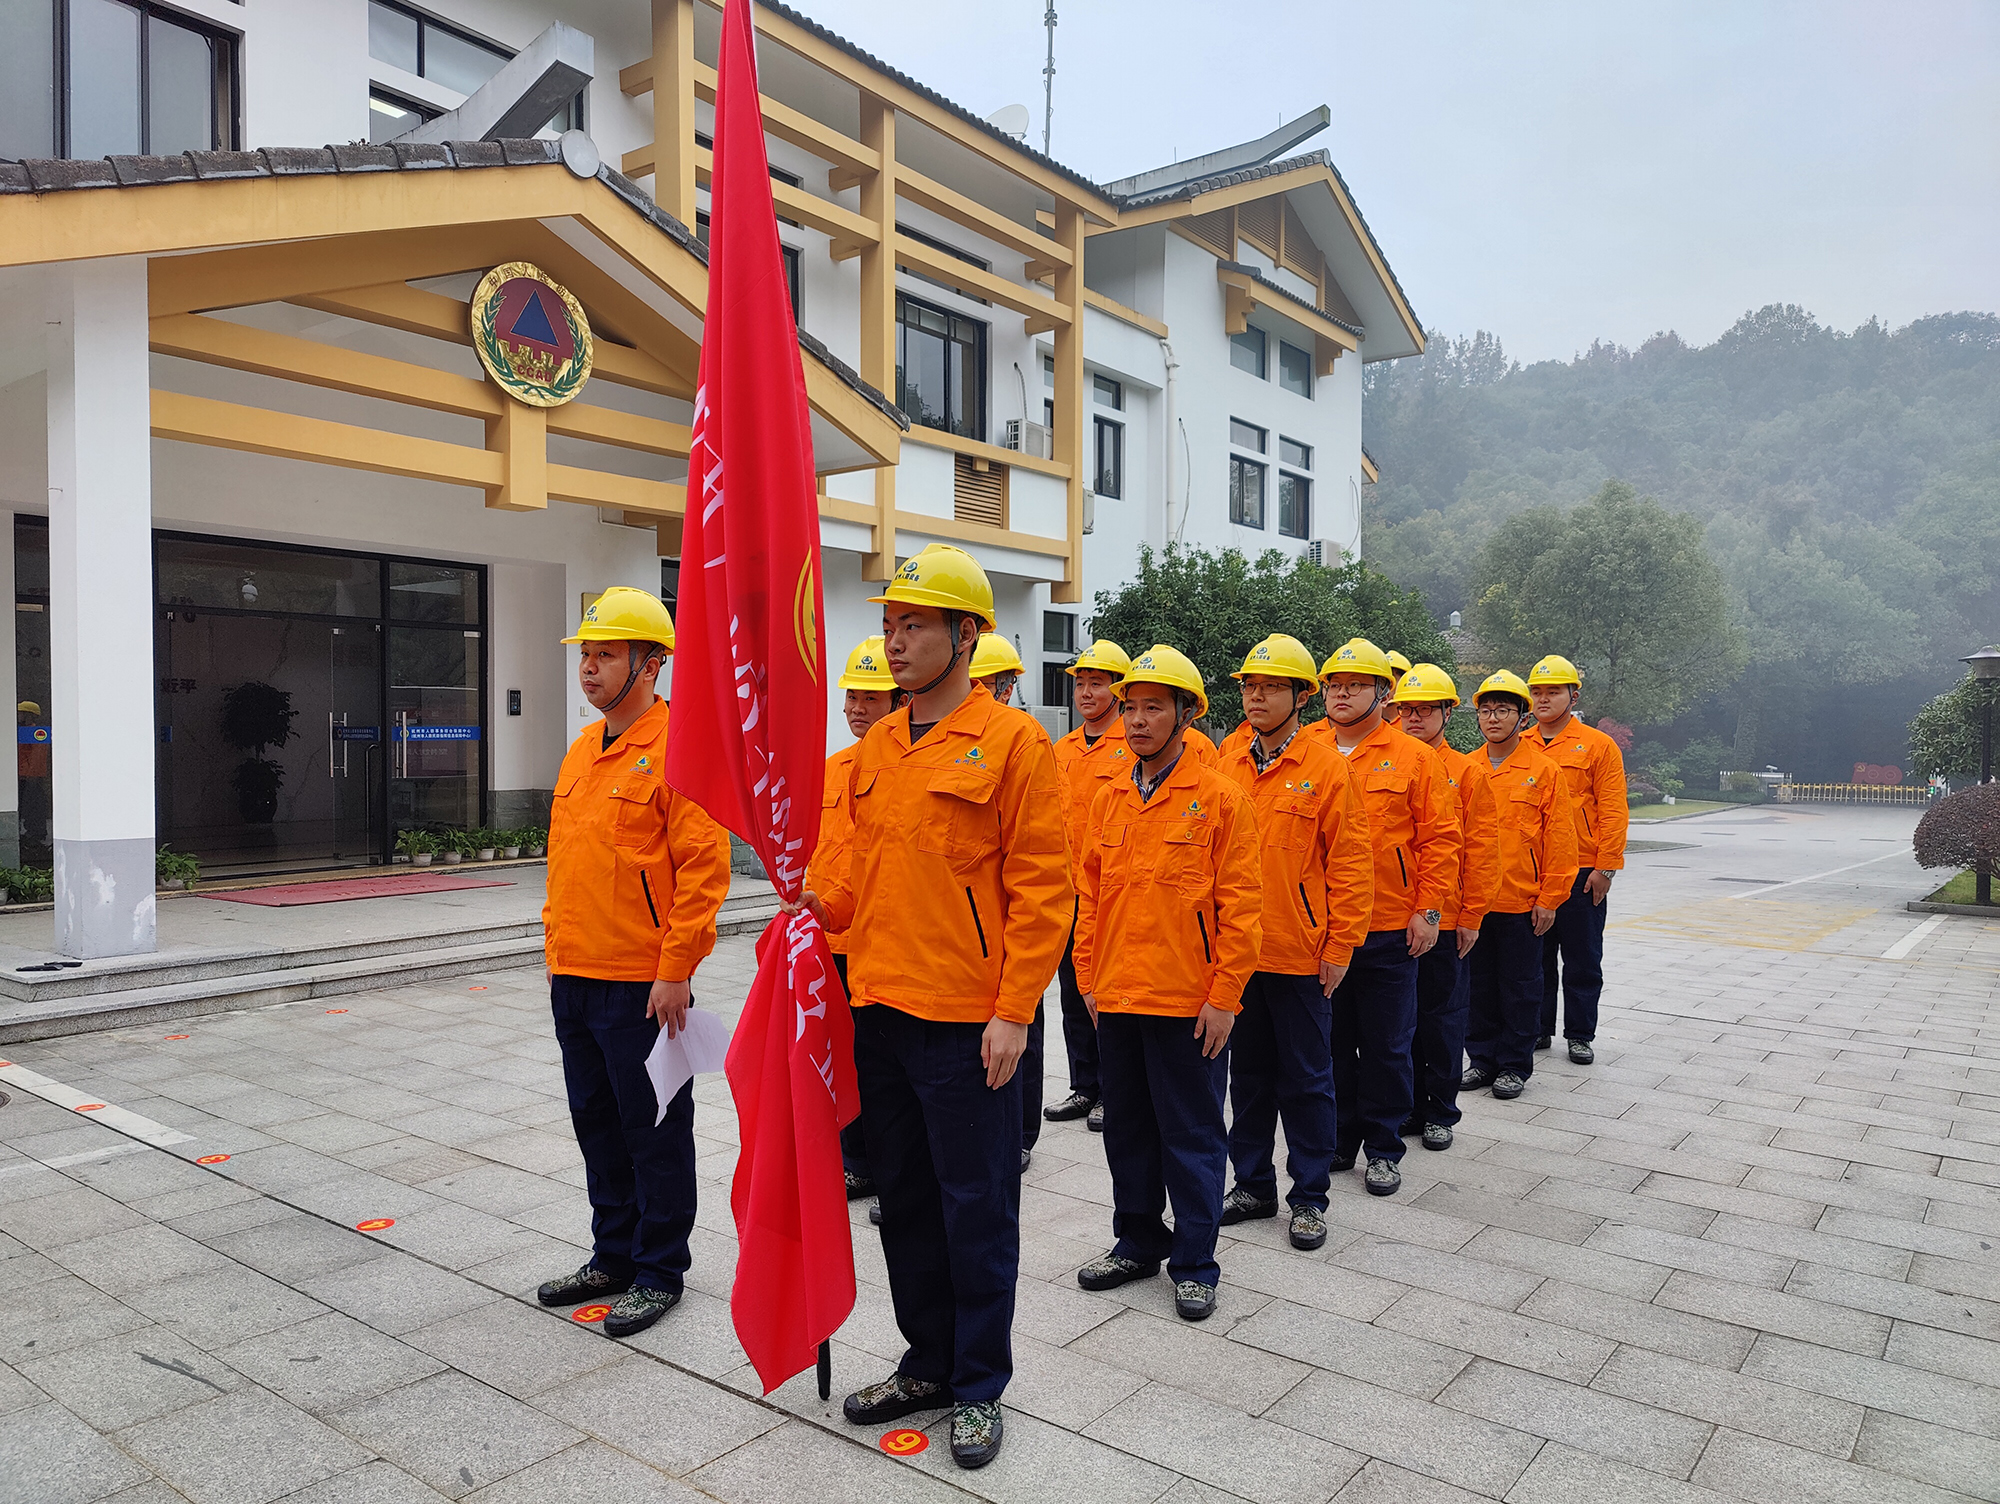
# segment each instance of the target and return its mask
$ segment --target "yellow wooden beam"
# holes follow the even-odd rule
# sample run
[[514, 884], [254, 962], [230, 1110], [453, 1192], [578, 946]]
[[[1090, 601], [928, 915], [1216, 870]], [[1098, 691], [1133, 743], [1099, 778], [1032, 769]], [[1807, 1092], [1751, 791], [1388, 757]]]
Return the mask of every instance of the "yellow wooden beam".
[[1071, 315], [1059, 296], [1054, 300], [900, 233], [895, 238], [896, 261], [971, 296], [979, 297], [1032, 318], [1049, 319], [1049, 327], [1067, 326]]
[[486, 420], [486, 448], [502, 456], [504, 481], [486, 492], [486, 506], [491, 509], [518, 512], [546, 510], [549, 501], [546, 409], [510, 400], [503, 403], [501, 413]]
[[941, 449], [989, 464], [996, 463], [1064, 479], [1072, 474], [1070, 465], [1063, 460], [1046, 459], [914, 424], [905, 436], [905, 440], [924, 447]]
[[367, 471], [487, 489], [501, 487], [506, 481], [504, 456], [492, 451], [155, 389], [151, 395], [151, 431], [154, 437]]
[[1372, 484], [1379, 482], [1379, 470], [1364, 449], [1361, 454], [1361, 468], [1366, 481]]
[[897, 195], [1020, 253], [1054, 265], [1068, 264], [1068, 251], [1032, 226], [1023, 224], [900, 164], [897, 171]]
[[[759, 97], [767, 132], [834, 165], [836, 170], [856, 173], [871, 172], [879, 168], [879, 158], [862, 143], [766, 94]], [[653, 90], [653, 58], [649, 56], [620, 70], [620, 91], [633, 97]], [[693, 64], [694, 97], [712, 103], [716, 92], [716, 71], [711, 65], [695, 60]], [[651, 171], [651, 143], [639, 149]]]
[[448, 372], [200, 315], [181, 314], [151, 319], [149, 339], [152, 351], [328, 389], [393, 400], [436, 411], [481, 418], [498, 417], [504, 398], [492, 384]]
[[[654, 201], [689, 229], [694, 228], [697, 202], [694, 166], [694, 17], [692, 0], [651, 0], [652, 58], [661, 62], [660, 87], [652, 88], [654, 141], [662, 144], [643, 170], [654, 175]], [[637, 175], [629, 164], [626, 173]]]
[[[895, 529], [1047, 556], [1064, 557], [1068, 549], [1067, 540], [906, 510], [895, 510], [890, 523]], [[876, 508], [872, 504], [850, 502], [823, 496], [820, 500], [820, 515], [825, 518], [872, 526], [876, 519]]]
[[[770, 186], [777, 214], [843, 242], [865, 242], [876, 233], [868, 220], [852, 211], [800, 188], [773, 179]], [[707, 187], [712, 175], [712, 151], [697, 146], [693, 148], [698, 184]]]
[[1108, 316], [1163, 339], [1171, 337], [1168, 325], [1086, 287], [1084, 294], [1085, 305], [1104, 313]]
[[[836, 261], [850, 245], [861, 258], [859, 354], [861, 378], [894, 398], [896, 327], [895, 205], [897, 196], [896, 117], [893, 105], [864, 90], [860, 97], [860, 127], [864, 145], [874, 153], [879, 169], [864, 175], [860, 183], [860, 211], [871, 232], [869, 239], [834, 243]], [[875, 471], [870, 548], [862, 557], [863, 581], [889, 581], [895, 569], [895, 471], [886, 467]]]
[[1345, 350], [1359, 350], [1360, 341], [1354, 334], [1319, 311], [1276, 292], [1253, 277], [1218, 266], [1217, 275], [1225, 290], [1226, 306], [1226, 332], [1233, 334], [1243, 332], [1239, 312], [1250, 306], [1260, 307], [1306, 328], [1317, 338]]
[[1069, 321], [1055, 330], [1054, 349], [1055, 386], [1054, 449], [1071, 467], [1067, 482], [1065, 578], [1051, 585], [1051, 602], [1062, 604], [1082, 601], [1082, 567], [1083, 484], [1086, 471], [1086, 433], [1093, 428], [1086, 409], [1083, 339], [1085, 216], [1081, 208], [1059, 201], [1056, 211], [1056, 238], [1070, 252], [1070, 265], [1057, 269], [1056, 300], [1070, 315]]
[[689, 426], [573, 401], [547, 411], [549, 434], [601, 443], [632, 450], [683, 459], [690, 455], [692, 434]]
[[548, 496], [552, 499], [662, 516], [684, 516], [686, 509], [686, 487], [680, 484], [620, 475], [579, 467], [551, 464], [547, 468]]
[[443, 276], [486, 268], [513, 257], [516, 238], [513, 224], [502, 223], [393, 230], [359, 235], [335, 235], [306, 241], [244, 246], [186, 255], [155, 257], [147, 263], [149, 308], [154, 317], [242, 306], [358, 286]]

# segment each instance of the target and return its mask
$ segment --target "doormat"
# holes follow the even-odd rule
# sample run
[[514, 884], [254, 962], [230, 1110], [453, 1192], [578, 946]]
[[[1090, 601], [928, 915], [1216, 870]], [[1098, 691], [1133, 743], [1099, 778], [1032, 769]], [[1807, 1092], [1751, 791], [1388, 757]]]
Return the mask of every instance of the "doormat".
[[372, 878], [331, 880], [202, 894], [213, 899], [270, 907], [307, 905], [361, 899], [434, 893], [514, 885], [502, 880], [485, 880], [444, 873], [411, 873]]

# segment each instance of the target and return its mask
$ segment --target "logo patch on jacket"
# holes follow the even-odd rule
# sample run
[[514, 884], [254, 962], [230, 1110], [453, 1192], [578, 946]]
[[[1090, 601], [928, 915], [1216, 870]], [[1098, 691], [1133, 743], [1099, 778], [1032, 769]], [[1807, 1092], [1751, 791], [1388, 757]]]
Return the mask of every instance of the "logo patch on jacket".
[[1199, 819], [1205, 819], [1207, 813], [1200, 804], [1198, 798], [1191, 801], [1184, 813], [1188, 816]]
[[970, 764], [976, 766], [983, 765], [984, 753], [981, 747], [974, 745], [962, 756], [954, 759], [954, 764]]
[[633, 765], [633, 771], [641, 773], [649, 773], [653, 769], [653, 764], [649, 754], [641, 754]]

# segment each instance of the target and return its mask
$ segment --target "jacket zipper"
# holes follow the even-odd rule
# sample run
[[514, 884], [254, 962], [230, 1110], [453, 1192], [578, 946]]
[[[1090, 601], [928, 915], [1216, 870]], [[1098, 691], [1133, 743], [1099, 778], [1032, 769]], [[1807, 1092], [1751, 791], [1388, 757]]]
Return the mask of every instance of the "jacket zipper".
[[1309, 923], [1312, 927], [1317, 928], [1318, 923], [1305, 888], [1302, 881], [1297, 887], [1308, 917]]
[[976, 929], [983, 958], [991, 958], [976, 903], [972, 889], [968, 886], [964, 890]]
[[1585, 825], [1587, 834], [1594, 834], [1591, 827], [1590, 818], [1587, 809], [1581, 809], [1580, 812]]
[[1394, 849], [1397, 857], [1402, 884], [1406, 890], [1409, 886], [1407, 868], [1400, 845]]
[[1203, 946], [1205, 963], [1212, 964], [1212, 957], [1204, 914], [1198, 911], [1196, 916]]
[[654, 928], [660, 928], [660, 923], [657, 911], [651, 891], [647, 873], [642, 869], [640, 873], [642, 888]]
[[1537, 883], [1539, 883], [1539, 866], [1534, 852], [1531, 847], [1528, 852], [1530, 857], [1532, 873]]

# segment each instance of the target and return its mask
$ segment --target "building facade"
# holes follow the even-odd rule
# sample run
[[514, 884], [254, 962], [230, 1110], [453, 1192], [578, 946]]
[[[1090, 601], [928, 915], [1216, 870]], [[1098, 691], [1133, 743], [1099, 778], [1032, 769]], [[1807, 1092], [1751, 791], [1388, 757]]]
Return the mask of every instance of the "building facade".
[[[0, 112], [0, 564], [13, 576], [17, 773], [0, 781], [0, 862], [56, 867], [58, 947], [81, 956], [151, 948], [154, 848], [163, 841], [224, 872], [386, 862], [405, 829], [537, 824], [565, 745], [590, 715], [559, 639], [594, 593], [623, 583], [674, 591], [706, 277], [706, 187], [719, 9], [694, 0], [18, 0], [0, 19], [12, 89]], [[1268, 138], [1112, 184], [1095, 184], [781, 5], [757, 8], [767, 139], [815, 429], [830, 650], [878, 628], [871, 586], [931, 540], [970, 548], [995, 580], [1001, 626], [1030, 662], [1025, 698], [1060, 714], [1093, 596], [1129, 577], [1141, 543], [1314, 550], [1329, 563], [1359, 548], [1361, 363], [1420, 351], [1421, 328], [1330, 160], [1285, 153], [1325, 123], [1324, 111]], [[565, 294], [595, 350], [589, 378], [553, 406], [518, 399], [493, 376], [475, 293], [522, 266]]]

